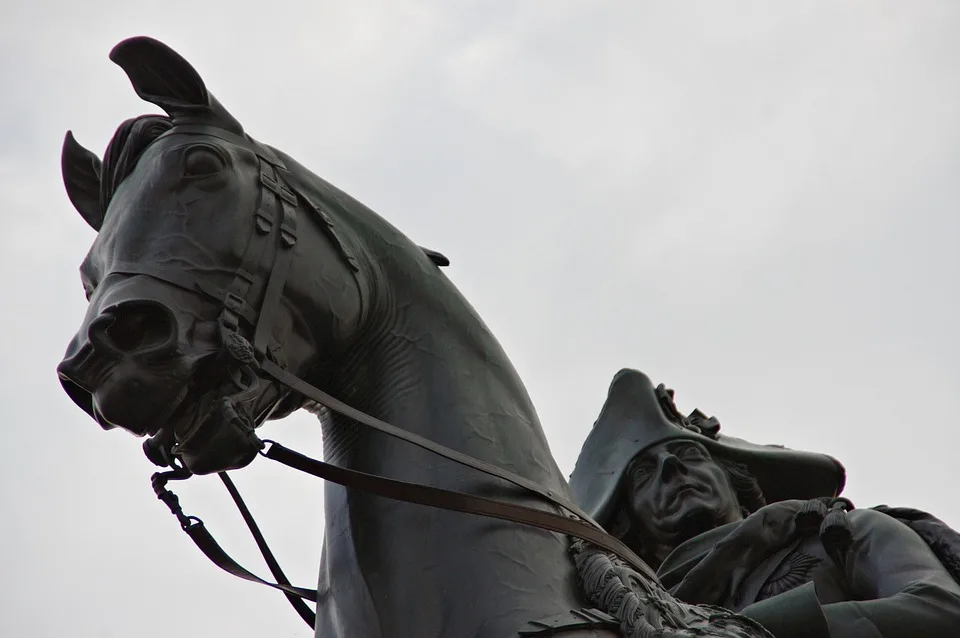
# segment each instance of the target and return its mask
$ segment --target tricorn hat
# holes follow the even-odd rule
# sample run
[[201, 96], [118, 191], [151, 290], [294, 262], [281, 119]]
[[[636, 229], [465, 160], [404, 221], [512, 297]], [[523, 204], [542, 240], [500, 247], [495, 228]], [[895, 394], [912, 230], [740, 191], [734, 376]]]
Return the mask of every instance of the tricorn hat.
[[673, 401], [673, 392], [662, 385], [656, 387], [644, 373], [624, 368], [613, 377], [604, 406], [584, 444], [570, 480], [575, 501], [592, 517], [602, 525], [606, 525], [618, 501], [617, 492], [622, 477], [630, 461], [643, 450], [669, 439], [682, 438], [701, 442], [713, 455], [745, 465], [756, 478], [767, 502], [837, 496], [842, 491], [845, 481], [845, 470], [839, 462], [828, 455], [791, 450], [778, 445], [758, 445], [740, 439], [719, 434], [719, 422], [697, 410], [685, 418], [677, 409]]

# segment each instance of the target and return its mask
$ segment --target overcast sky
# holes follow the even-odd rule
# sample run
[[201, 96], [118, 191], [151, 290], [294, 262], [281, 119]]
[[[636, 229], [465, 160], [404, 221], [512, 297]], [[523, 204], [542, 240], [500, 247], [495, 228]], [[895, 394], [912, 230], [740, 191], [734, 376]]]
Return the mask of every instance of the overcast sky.
[[[59, 148], [66, 129], [99, 154], [121, 120], [158, 109], [139, 100], [107, 53], [122, 38], [144, 34], [161, 39], [183, 54], [254, 137], [283, 149], [393, 222], [414, 240], [452, 258], [447, 272], [497, 335], [531, 392], [558, 463], [568, 475], [616, 370], [634, 366], [677, 389], [679, 407], [718, 416], [725, 432], [751, 440], [831, 453], [849, 469], [847, 495], [860, 507], [882, 503], [920, 507], [960, 527], [955, 476], [960, 408], [960, 251], [960, 4], [953, 2], [608, 2], [350, 1], [35, 2], [12, 0], [0, 24], [0, 190], [3, 291], [0, 416], [6, 433], [0, 483], [4, 522], [0, 550], [0, 635], [44, 637], [311, 636], [278, 593], [231, 578], [206, 561], [152, 494], [139, 440], [120, 432], [104, 433], [66, 398], [54, 371], [85, 310], [77, 269], [94, 236], [66, 199], [59, 172]], [[323, 530], [321, 482], [260, 460], [235, 476], [285, 568], [299, 585], [315, 586]], [[205, 477], [178, 488], [186, 509], [201, 516], [227, 548], [263, 575], [253, 544], [215, 477]], [[311, 454], [321, 454], [319, 428], [312, 416], [301, 414], [268, 426], [269, 436]]]

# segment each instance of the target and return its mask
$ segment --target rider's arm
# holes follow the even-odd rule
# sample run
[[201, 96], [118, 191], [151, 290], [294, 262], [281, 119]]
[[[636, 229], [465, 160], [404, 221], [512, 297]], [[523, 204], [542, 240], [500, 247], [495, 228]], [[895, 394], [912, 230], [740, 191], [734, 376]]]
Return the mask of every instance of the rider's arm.
[[820, 605], [813, 582], [747, 607], [741, 613], [759, 621], [778, 638], [820, 635], [831, 638], [947, 638], [960, 635], [960, 588], [924, 541], [904, 524], [882, 513], [867, 509], [848, 512], [853, 539], [843, 566], [854, 600]]

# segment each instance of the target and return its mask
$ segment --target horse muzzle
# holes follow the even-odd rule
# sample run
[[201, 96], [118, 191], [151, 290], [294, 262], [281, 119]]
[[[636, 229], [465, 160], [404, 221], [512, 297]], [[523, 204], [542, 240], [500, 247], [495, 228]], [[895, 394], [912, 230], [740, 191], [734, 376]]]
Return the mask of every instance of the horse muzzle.
[[88, 324], [84, 335], [75, 339], [57, 369], [62, 385], [73, 401], [106, 429], [119, 427], [139, 436], [157, 433], [184, 397], [192, 366], [190, 359], [179, 355], [177, 321], [170, 310], [158, 302], [146, 300], [121, 302], [105, 309]]

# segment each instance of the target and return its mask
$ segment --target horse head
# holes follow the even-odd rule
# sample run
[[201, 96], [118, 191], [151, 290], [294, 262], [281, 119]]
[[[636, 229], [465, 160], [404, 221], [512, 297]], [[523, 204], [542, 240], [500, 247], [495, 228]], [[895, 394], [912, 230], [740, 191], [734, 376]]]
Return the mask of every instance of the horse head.
[[331, 217], [297, 185], [298, 181], [278, 152], [246, 135], [240, 123], [212, 96], [194, 68], [176, 52], [156, 40], [139, 36], [119, 43], [109, 55], [126, 73], [139, 97], [162, 108], [167, 116], [141, 116], [121, 124], [101, 160], [67, 133], [62, 150], [62, 173], [69, 199], [97, 235], [79, 270], [89, 304], [85, 317], [57, 370], [69, 396], [105, 429], [116, 427], [163, 442], [196, 474], [242, 467], [256, 457], [257, 443], [252, 430], [268, 418], [278, 418], [300, 407], [300, 398], [257, 377], [257, 362], [266, 356], [296, 373], [321, 363], [322, 356], [348, 343], [361, 325], [362, 276], [348, 248], [349, 241], [336, 234]]

